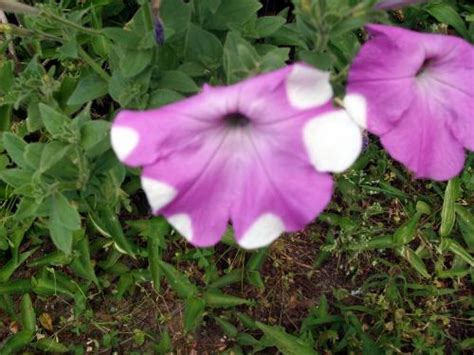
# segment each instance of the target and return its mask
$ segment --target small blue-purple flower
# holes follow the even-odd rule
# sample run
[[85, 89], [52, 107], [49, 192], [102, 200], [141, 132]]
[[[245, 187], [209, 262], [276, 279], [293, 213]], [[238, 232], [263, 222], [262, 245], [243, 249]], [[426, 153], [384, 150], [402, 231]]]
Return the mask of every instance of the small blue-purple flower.
[[165, 36], [164, 35], [164, 28], [162, 22], [159, 17], [155, 17], [154, 26], [154, 27], [156, 42], [161, 45], [164, 43]]

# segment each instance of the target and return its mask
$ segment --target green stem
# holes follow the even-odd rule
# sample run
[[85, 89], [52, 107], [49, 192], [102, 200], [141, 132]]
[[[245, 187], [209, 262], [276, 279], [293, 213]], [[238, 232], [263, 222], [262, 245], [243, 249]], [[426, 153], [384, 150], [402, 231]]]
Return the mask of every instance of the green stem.
[[75, 23], [55, 14], [52, 12], [43, 8], [42, 8], [40, 14], [55, 20], [67, 26], [75, 29], [79, 31], [93, 35], [102, 35], [102, 32], [94, 29], [84, 27]]
[[101, 66], [96, 63], [83, 48], [79, 46], [78, 50], [81, 57], [88, 65], [90, 65], [93, 70], [103, 79], [107, 82], [109, 82], [111, 78], [109, 74], [104, 70], [103, 70]]

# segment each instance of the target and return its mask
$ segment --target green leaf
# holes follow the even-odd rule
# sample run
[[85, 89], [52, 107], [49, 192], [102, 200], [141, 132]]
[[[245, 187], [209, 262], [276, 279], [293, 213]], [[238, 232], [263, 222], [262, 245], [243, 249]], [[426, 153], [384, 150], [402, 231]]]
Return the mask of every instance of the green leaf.
[[62, 142], [56, 141], [52, 141], [52, 142], [45, 144], [41, 152], [41, 158], [39, 166], [40, 171], [44, 173], [45, 172], [52, 168], [63, 160], [65, 156], [67, 156], [71, 149], [71, 145]]
[[140, 42], [140, 36], [133, 32], [116, 27], [107, 27], [102, 29], [102, 31], [105, 35], [107, 37], [116, 43], [122, 46], [127, 47], [131, 49], [136, 48], [138, 43]]
[[52, 196], [52, 214], [56, 216], [58, 222], [64, 226], [71, 231], [75, 231], [81, 228], [81, 221], [80, 216], [76, 208], [71, 205], [64, 195], [60, 193], [57, 193]]
[[180, 100], [185, 97], [184, 96], [175, 91], [166, 89], [157, 89], [152, 92], [149, 99], [148, 108], [158, 108], [167, 104], [175, 102]]
[[203, 316], [206, 304], [204, 300], [199, 298], [188, 298], [185, 303], [184, 322], [184, 328], [186, 332], [196, 329], [200, 324]]
[[269, 326], [259, 322], [256, 322], [257, 327], [264, 332], [265, 336], [285, 355], [312, 355], [317, 354], [310, 345], [306, 343], [302, 340], [294, 336], [287, 333], [283, 330], [277, 327]]
[[198, 91], [199, 87], [195, 83], [193, 79], [186, 74], [180, 71], [165, 71], [162, 75], [158, 81], [157, 86], [162, 89], [169, 89], [184, 93], [194, 93]]
[[22, 330], [26, 330], [29, 331], [34, 332], [36, 328], [36, 317], [32, 302], [30, 297], [29, 294], [25, 294], [22, 299], [20, 306], [20, 314], [21, 318]]
[[410, 219], [409, 221], [405, 223], [397, 229], [393, 236], [393, 244], [400, 246], [406, 244], [413, 240], [415, 236], [416, 228], [418, 222], [421, 216], [421, 212], [416, 212]]
[[190, 282], [187, 276], [179, 271], [171, 265], [163, 261], [159, 260], [158, 263], [170, 286], [178, 295], [180, 297], [184, 299], [195, 297], [197, 294], [198, 290], [196, 286]]
[[280, 28], [284, 25], [286, 21], [283, 17], [277, 16], [265, 16], [263, 17], [259, 17], [257, 20], [255, 29], [256, 33], [260, 38], [269, 36], [276, 32]]
[[256, 12], [263, 6], [258, 0], [241, 0], [235, 1], [223, 0], [213, 15], [206, 18], [205, 25], [206, 28], [217, 30], [222, 30], [231, 29], [235, 27], [240, 27], [253, 17], [256, 17]]
[[54, 136], [62, 134], [65, 130], [65, 129], [71, 121], [68, 117], [63, 114], [44, 104], [40, 103], [39, 108], [44, 125], [48, 132]]
[[411, 248], [407, 247], [402, 247], [398, 249], [399, 254], [405, 258], [409, 263], [419, 274], [425, 278], [429, 279], [430, 277], [425, 264], [423, 261]]
[[450, 235], [455, 223], [455, 202], [458, 196], [459, 192], [460, 182], [458, 178], [454, 178], [448, 182], [445, 192], [444, 197], [443, 205], [441, 213], [441, 223], [439, 232], [441, 237], [445, 237]]
[[51, 238], [55, 246], [66, 254], [69, 255], [71, 252], [73, 236], [72, 231], [68, 229], [62, 224], [58, 223], [57, 218], [53, 218], [57, 215], [52, 215], [49, 221], [48, 226], [50, 233]]
[[66, 345], [62, 344], [51, 338], [42, 338], [35, 343], [35, 347], [41, 351], [41, 352], [52, 353], [66, 353], [70, 350]]
[[81, 127], [80, 133], [81, 133], [80, 143], [83, 148], [87, 151], [102, 143], [106, 139], [108, 143], [108, 134], [111, 126], [110, 122], [102, 120], [92, 120], [84, 123]]
[[450, 5], [445, 3], [434, 3], [432, 4], [428, 4], [425, 8], [426, 11], [440, 22], [450, 25], [461, 35], [468, 39], [469, 35], [463, 20], [456, 10]]
[[213, 64], [215, 65], [221, 61], [223, 50], [222, 45], [218, 38], [213, 34], [198, 27], [190, 23], [187, 33], [185, 43], [185, 55], [188, 60], [201, 62], [205, 65]]
[[81, 225], [80, 215], [77, 211], [77, 209], [70, 205], [70, 204], [64, 195], [60, 193], [55, 193], [51, 199], [51, 208], [49, 221], [48, 225], [50, 230], [50, 234], [55, 246], [66, 254], [69, 255], [71, 251], [73, 236], [72, 232], [80, 229]]
[[474, 257], [469, 254], [459, 243], [454, 240], [448, 238], [444, 238], [441, 242], [440, 246], [442, 250], [448, 250], [458, 256], [472, 267], [474, 267]]
[[23, 330], [9, 337], [0, 350], [2, 355], [12, 354], [16, 354], [25, 347], [33, 340], [34, 332], [26, 330]]
[[184, 33], [187, 29], [190, 23], [193, 3], [189, 2], [185, 2], [182, 0], [162, 0], [160, 10], [160, 16], [163, 22], [165, 29], [166, 40], [168, 41], [170, 37], [167, 36], [168, 31], [166, 30], [170, 29], [176, 34]]
[[153, 50], [124, 49], [119, 52], [120, 58], [120, 71], [122, 75], [126, 78], [130, 78], [135, 76], [139, 74], [145, 70], [148, 66], [152, 64], [154, 54]]
[[226, 294], [214, 289], [211, 289], [204, 294], [204, 298], [206, 303], [209, 307], [220, 308], [228, 308], [237, 306], [245, 304], [250, 305], [254, 304], [254, 301], [249, 300], [235, 296], [230, 295]]
[[7, 152], [9, 156], [17, 166], [21, 167], [25, 167], [27, 164], [24, 158], [24, 154], [27, 144], [20, 138], [14, 134], [9, 132], [4, 132], [2, 138], [4, 147]]
[[108, 83], [99, 76], [94, 73], [82, 78], [81, 78], [75, 89], [69, 98], [66, 104], [73, 106], [77, 105], [81, 105], [90, 101], [94, 100], [107, 94], [108, 92]]

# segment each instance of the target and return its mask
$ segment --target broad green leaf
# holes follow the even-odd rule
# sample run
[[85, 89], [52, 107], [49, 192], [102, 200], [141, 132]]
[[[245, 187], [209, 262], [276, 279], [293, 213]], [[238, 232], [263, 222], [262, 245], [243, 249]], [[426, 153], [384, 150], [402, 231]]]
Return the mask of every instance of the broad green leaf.
[[45, 144], [40, 152], [41, 154], [41, 158], [39, 166], [39, 170], [44, 173], [61, 162], [68, 154], [73, 146], [62, 142], [56, 141], [52, 141], [49, 143]]
[[81, 221], [80, 216], [75, 207], [73, 207], [63, 194], [57, 193], [52, 196], [51, 204], [52, 208], [52, 215], [55, 215], [59, 223], [64, 226], [71, 231], [75, 231], [81, 228]]
[[180, 71], [165, 71], [159, 79], [157, 83], [157, 87], [163, 89], [169, 89], [177, 91], [183, 93], [193, 93], [198, 92], [199, 88], [196, 84], [193, 79], [186, 74]]
[[214, 30], [223, 30], [230, 29], [234, 27], [240, 27], [250, 19], [256, 16], [256, 12], [263, 6], [258, 0], [241, 0], [235, 1], [223, 0], [213, 15], [206, 18], [205, 27]]
[[286, 23], [285, 19], [279, 16], [264, 16], [257, 19], [255, 30], [258, 37], [266, 37], [274, 33]]
[[11, 159], [17, 166], [21, 167], [25, 167], [27, 164], [24, 158], [24, 153], [27, 145], [24, 140], [14, 134], [9, 132], [5, 132], [2, 137], [3, 141], [3, 145], [8, 154]]
[[188, 60], [200, 62], [206, 65], [213, 64], [215, 65], [221, 61], [223, 50], [222, 45], [218, 38], [213, 34], [198, 27], [196, 25], [190, 24], [187, 33], [185, 43], [185, 55]]
[[148, 108], [158, 108], [167, 104], [175, 102], [181, 100], [184, 96], [175, 91], [166, 89], [157, 89], [152, 92], [149, 99]]
[[64, 133], [65, 129], [71, 121], [68, 117], [52, 108], [51, 107], [41, 103], [39, 104], [39, 108], [44, 126], [45, 126], [49, 133], [55, 136], [59, 135]]
[[80, 134], [81, 132], [80, 144], [86, 151], [90, 150], [99, 144], [104, 140], [108, 140], [108, 134], [111, 126], [109, 122], [102, 120], [92, 120], [84, 123], [81, 127]]
[[81, 105], [90, 101], [94, 100], [107, 94], [108, 90], [108, 83], [104, 81], [101, 77], [94, 73], [80, 79], [80, 80], [72, 94], [69, 98], [67, 102], [68, 105]]

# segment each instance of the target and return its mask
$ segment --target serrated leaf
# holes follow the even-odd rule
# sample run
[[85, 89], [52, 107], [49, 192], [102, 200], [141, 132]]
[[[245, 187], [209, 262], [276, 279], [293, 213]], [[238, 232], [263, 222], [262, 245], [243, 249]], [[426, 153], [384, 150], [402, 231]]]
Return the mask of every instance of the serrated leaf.
[[289, 334], [279, 328], [266, 325], [260, 322], [256, 322], [257, 327], [264, 332], [265, 336], [285, 355], [313, 355], [317, 354], [311, 346], [295, 336]]
[[203, 299], [197, 298], [190, 298], [185, 301], [184, 324], [184, 328], [186, 332], [193, 330], [200, 324], [204, 313], [206, 303]]

